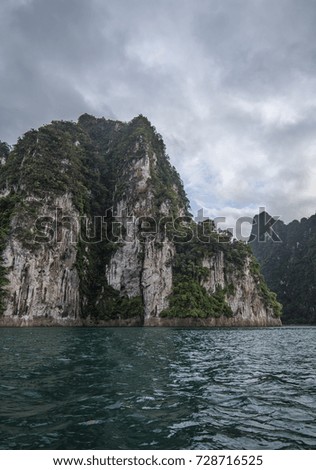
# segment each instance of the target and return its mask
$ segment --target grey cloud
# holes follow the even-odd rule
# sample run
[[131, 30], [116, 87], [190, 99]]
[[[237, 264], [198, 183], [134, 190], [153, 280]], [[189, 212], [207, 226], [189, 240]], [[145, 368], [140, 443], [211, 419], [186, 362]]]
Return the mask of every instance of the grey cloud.
[[234, 218], [262, 204], [287, 220], [314, 212], [316, 176], [311, 170], [311, 163], [316, 156], [316, 78], [316, 6], [313, 0], [190, 0], [159, 0], [155, 2], [123, 0], [2, 0], [0, 7], [0, 139], [13, 143], [20, 133], [54, 119], [75, 119], [84, 112], [127, 120], [140, 113], [147, 115], [165, 138], [171, 159], [180, 171], [195, 210], [202, 204], [216, 215], [223, 207]]

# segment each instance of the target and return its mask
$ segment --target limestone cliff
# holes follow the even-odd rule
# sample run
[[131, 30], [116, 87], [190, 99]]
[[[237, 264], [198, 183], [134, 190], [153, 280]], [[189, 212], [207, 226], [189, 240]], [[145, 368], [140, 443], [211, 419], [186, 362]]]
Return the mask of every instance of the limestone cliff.
[[[47, 243], [40, 243], [35, 247], [22, 241], [20, 237], [15, 235], [19, 228], [19, 216], [15, 215], [12, 220], [11, 225], [12, 233], [3, 253], [3, 265], [7, 271], [7, 300], [4, 316], [14, 320], [21, 319], [24, 324], [32, 323], [33, 319], [37, 317], [58, 323], [68, 323], [79, 318], [80, 311], [79, 296], [79, 276], [75, 267], [76, 257], [76, 246], [72, 243], [71, 236], [77, 236], [75, 232], [71, 235], [70, 231], [63, 227], [59, 242], [52, 246], [48, 247]], [[50, 204], [46, 204], [39, 210], [38, 215], [54, 219], [56, 207], [64, 211], [63, 213], [72, 217], [78, 217], [78, 212], [74, 207], [70, 196], [67, 192], [64, 196], [55, 198]]]
[[0, 270], [0, 324], [5, 325], [185, 325], [264, 326], [279, 325], [280, 307], [273, 293], [268, 290], [247, 245], [231, 240], [229, 234], [217, 234], [209, 222], [197, 224], [190, 218], [187, 199], [179, 176], [167, 157], [162, 139], [146, 118], [140, 116], [127, 123], [105, 120], [83, 114], [76, 123], [56, 122], [25, 134], [9, 153], [7, 148], [0, 169], [0, 211], [1, 219], [0, 248], [2, 255]]

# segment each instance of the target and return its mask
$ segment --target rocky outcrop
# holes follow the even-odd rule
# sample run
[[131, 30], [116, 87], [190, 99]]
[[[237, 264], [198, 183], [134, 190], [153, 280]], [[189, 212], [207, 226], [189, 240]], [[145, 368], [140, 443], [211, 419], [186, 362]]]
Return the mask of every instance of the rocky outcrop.
[[[155, 195], [151, 180], [152, 176], [157, 172], [157, 156], [155, 152], [151, 152], [150, 147], [141, 137], [137, 142], [129, 159], [131, 163], [126, 167], [119, 181], [118, 186], [124, 182], [124, 194], [122, 199], [117, 202], [114, 210], [116, 222], [121, 224], [126, 234], [121, 245], [111, 258], [106, 270], [108, 284], [123, 295], [130, 297], [142, 296], [144, 308], [144, 324], [152, 317], [157, 317], [162, 311], [168, 307], [168, 299], [172, 292], [172, 259], [175, 254], [174, 246], [158, 227], [162, 217], [171, 217], [170, 201], [164, 201], [155, 213]], [[141, 151], [144, 156], [137, 160], [133, 159], [133, 154]], [[178, 186], [174, 185], [173, 192], [177, 191]], [[186, 210], [179, 205], [182, 211]], [[152, 223], [152, 227], [147, 226]], [[116, 193], [114, 199], [117, 199]]]
[[209, 270], [209, 274], [202, 284], [209, 294], [214, 294], [218, 288], [225, 289], [226, 286], [230, 286], [230, 290], [226, 294], [226, 300], [233, 313], [233, 318], [225, 319], [216, 319], [218, 325], [225, 324], [233, 324], [260, 326], [281, 325], [280, 319], [274, 317], [272, 308], [267, 307], [258, 293], [258, 283], [250, 269], [251, 263], [251, 257], [246, 258], [242, 272], [238, 269], [226, 271], [226, 264], [223, 252], [218, 252], [215, 256], [203, 259], [202, 265]]
[[[21, 223], [17, 215], [12, 221], [12, 234], [3, 253], [3, 264], [6, 269], [8, 284], [6, 288], [7, 292], [7, 300], [6, 307], [3, 313], [3, 323], [8, 324], [29, 324], [45, 322], [45, 319], [54, 324], [71, 324], [79, 320], [80, 311], [79, 294], [79, 277], [76, 268], [76, 257], [77, 251], [75, 241], [78, 237], [77, 226], [73, 223], [72, 230], [62, 225], [58, 240], [54, 240], [46, 243], [42, 241], [31, 246], [26, 246], [15, 234]], [[44, 216], [56, 221], [56, 208], [62, 211], [64, 215], [78, 220], [79, 215], [73, 204], [70, 194], [66, 194], [62, 197], [59, 197], [44, 205], [39, 212], [38, 216]], [[27, 223], [33, 226], [33, 218]]]
[[243, 271], [243, 275], [239, 276], [236, 272], [231, 272], [228, 276], [227, 280], [229, 285], [233, 286], [233, 293], [227, 296], [228, 303], [232, 310], [235, 314], [233, 320], [238, 323], [245, 325], [264, 326], [274, 326], [281, 325], [280, 318], [275, 317], [272, 306], [266, 305], [263, 299], [258, 292], [258, 284], [260, 281], [256, 280], [250, 268], [251, 262], [251, 258], [247, 258], [245, 264]]
[[[128, 123], [119, 123], [84, 115], [79, 119], [78, 124], [57, 122], [26, 134], [6, 160], [0, 182], [0, 206], [6, 226], [0, 237], [3, 263], [0, 267], [0, 324], [21, 326], [64, 325], [137, 326], [274, 326], [280, 324], [277, 306], [258, 273], [254, 272], [252, 258], [247, 247], [236, 242], [221, 244], [213, 234], [208, 245], [199, 241], [196, 231], [198, 227], [189, 216], [187, 199], [180, 179], [175, 169], [170, 165], [161, 137], [142, 115]], [[101, 229], [92, 238], [82, 231], [82, 220], [88, 221], [85, 226], [93, 229], [95, 216], [99, 220]], [[189, 227], [193, 237], [178, 244], [179, 233]]]

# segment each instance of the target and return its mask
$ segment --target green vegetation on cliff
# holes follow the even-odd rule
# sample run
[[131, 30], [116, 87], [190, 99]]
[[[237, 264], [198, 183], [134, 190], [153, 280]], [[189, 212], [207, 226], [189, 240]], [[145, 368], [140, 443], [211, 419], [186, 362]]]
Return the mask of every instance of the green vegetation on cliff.
[[283, 313], [283, 309], [282, 304], [278, 301], [276, 293], [269, 289], [263, 276], [261, 272], [260, 266], [256, 259], [252, 259], [250, 265], [250, 269], [253, 276], [259, 286], [259, 291], [262, 298], [266, 306], [272, 308], [276, 317], [281, 317]]
[[[77, 122], [55, 121], [37, 130], [32, 129], [23, 136], [11, 150], [7, 144], [0, 142], [0, 157], [2, 165], [0, 175], [0, 190], [4, 197], [0, 198], [0, 252], [2, 252], [8, 240], [11, 225], [15, 216], [14, 233], [24, 246], [35, 252], [41, 246], [35, 242], [36, 220], [44, 208], [52, 207], [57, 198], [69, 195], [81, 219], [81, 236], [77, 244], [76, 266], [80, 279], [81, 315], [100, 319], [117, 318], [125, 318], [143, 315], [142, 302], [140, 297], [130, 299], [107, 285], [105, 267], [119, 246], [119, 241], [112, 229], [114, 220], [113, 206], [124, 197], [128, 197], [131, 202], [135, 196], [130, 189], [131, 183], [124, 175], [124, 171], [148, 155], [155, 156], [157, 163], [157, 172], [151, 167], [149, 189], [155, 195], [156, 211], [155, 215], [159, 214], [159, 205], [167, 200], [176, 215], [176, 207], [181, 206], [187, 213], [188, 202], [179, 176], [168, 160], [162, 139], [156, 130], [144, 116], [140, 115], [128, 123], [96, 118], [84, 113]], [[3, 310], [6, 280], [6, 271], [1, 262], [0, 267], [0, 311]], [[102, 225], [94, 224], [95, 217], [103, 220]], [[58, 232], [64, 222], [60, 220], [56, 225]], [[49, 241], [49, 246], [54, 249], [55, 238]]]
[[[10, 230], [10, 223], [16, 202], [16, 198], [11, 195], [6, 197], [0, 197], [0, 256], [5, 248], [8, 238]], [[5, 306], [5, 301], [6, 293], [4, 288], [7, 283], [6, 274], [6, 270], [2, 263], [0, 263], [0, 315], [3, 311]], [[0, 182], [2, 181], [1, 178], [3, 174], [3, 169], [10, 152], [10, 146], [5, 142], [0, 141]], [[0, 189], [6, 193], [6, 188], [4, 183]]]
[[[287, 225], [280, 220], [276, 221], [264, 212], [256, 216], [254, 220], [250, 244], [254, 253], [258, 260], [267, 285], [275, 292], [283, 306], [284, 312], [282, 319], [284, 323], [316, 324], [316, 215], [307, 218], [303, 218], [300, 222], [295, 220]], [[273, 230], [277, 237], [273, 236]]]
[[[64, 206], [71, 214], [61, 214], [61, 219], [56, 218], [54, 229], [46, 229], [48, 250], [54, 253], [56, 240], [66, 226], [73, 230], [71, 215], [79, 220], [74, 263], [68, 270], [75, 270], [79, 277], [80, 317], [101, 320], [139, 318], [144, 317], [144, 302], [141, 279], [147, 237], [140, 234], [142, 225], [139, 221], [136, 229], [137, 243], [134, 239], [135, 267], [139, 271], [132, 296], [122, 281], [119, 291], [108, 285], [107, 269], [114, 255], [126, 241], [128, 234], [126, 219], [131, 216], [150, 219], [159, 227], [153, 236], [156, 250], [165, 243], [171, 245], [172, 288], [168, 307], [160, 316], [173, 317], [230, 317], [234, 314], [228, 302], [235, 294], [235, 281], [241, 282], [250, 261], [258, 286], [258, 293], [266, 306], [273, 309], [275, 316], [280, 316], [280, 307], [273, 293], [269, 291], [254, 261], [247, 245], [232, 240], [228, 232], [216, 233], [212, 220], [197, 225], [190, 217], [188, 200], [178, 173], [171, 164], [161, 136], [145, 117], [141, 115], [126, 123], [98, 118], [85, 114], [76, 122], [55, 121], [37, 130], [32, 129], [23, 136], [11, 150], [7, 144], [0, 142], [1, 171], [0, 176], [0, 253], [4, 250], [12, 233], [23, 247], [35, 256], [43, 247], [38, 241], [38, 218], [55, 211], [57, 202], [66, 199]], [[211, 268], [206, 263], [219, 258], [224, 270], [224, 280], [210, 288]], [[0, 262], [0, 312], [4, 310], [6, 290], [7, 271]], [[116, 214], [122, 207], [137, 214]], [[61, 261], [66, 264], [68, 255], [66, 250]], [[117, 229], [119, 218], [123, 221]]]
[[0, 163], [3, 164], [4, 164], [10, 152], [10, 147], [7, 143], [0, 140], [0, 160], [4, 159], [2, 160], [4, 161]]
[[[161, 313], [163, 317], [198, 317], [203, 318], [224, 316], [229, 317], [234, 315], [227, 299], [235, 294], [235, 286], [231, 281], [232, 274], [235, 282], [242, 281], [249, 262], [251, 274], [258, 286], [258, 294], [267, 308], [271, 308], [275, 317], [280, 317], [282, 313], [282, 306], [277, 300], [275, 294], [269, 290], [260, 271], [259, 265], [253, 257], [250, 247], [246, 243], [231, 240], [230, 234], [226, 232], [220, 233], [215, 232], [212, 221], [208, 220], [195, 226], [194, 235], [190, 242], [176, 244], [176, 254], [173, 264], [174, 285], [170, 300], [170, 307]], [[203, 264], [203, 260], [217, 259], [221, 254], [225, 268], [224, 288], [217, 284], [215, 292], [209, 293], [204, 286], [211, 274], [210, 269]]]
[[[10, 196], [12, 197], [0, 198], [0, 255], [5, 248], [8, 238], [10, 230], [10, 223], [15, 206], [15, 196]], [[2, 263], [0, 263], [0, 314], [4, 312], [6, 293], [4, 288], [7, 284], [6, 274], [7, 274], [6, 270]]]

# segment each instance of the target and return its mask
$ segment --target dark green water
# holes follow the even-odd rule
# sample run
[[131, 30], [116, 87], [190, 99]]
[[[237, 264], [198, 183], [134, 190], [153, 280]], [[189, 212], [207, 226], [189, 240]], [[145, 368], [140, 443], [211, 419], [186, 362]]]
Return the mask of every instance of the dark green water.
[[316, 328], [284, 328], [270, 329], [221, 329], [197, 330], [175, 329], [98, 329], [63, 328], [0, 329], [1, 368], [0, 389], [0, 449], [223, 449], [316, 449]]

